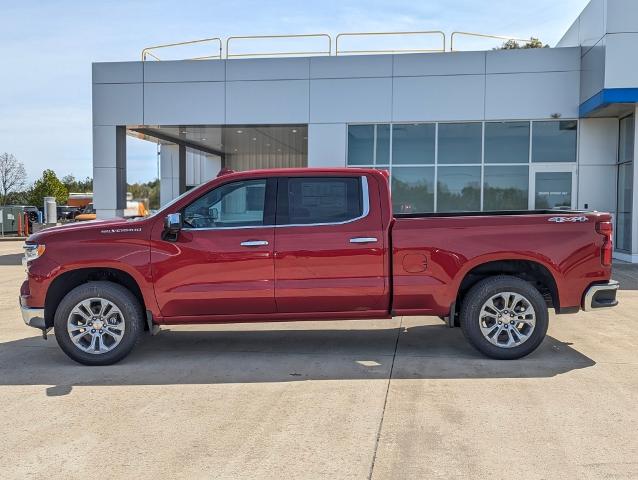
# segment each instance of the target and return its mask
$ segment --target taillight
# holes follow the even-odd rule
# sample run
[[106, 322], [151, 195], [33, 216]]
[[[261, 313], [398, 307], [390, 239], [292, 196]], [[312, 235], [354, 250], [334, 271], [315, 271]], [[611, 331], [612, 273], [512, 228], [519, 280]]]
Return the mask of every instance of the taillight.
[[613, 230], [613, 226], [611, 222], [598, 222], [596, 225], [596, 231], [605, 237], [602, 248], [601, 253], [601, 262], [603, 266], [611, 266], [612, 262], [613, 252], [613, 242], [612, 238]]

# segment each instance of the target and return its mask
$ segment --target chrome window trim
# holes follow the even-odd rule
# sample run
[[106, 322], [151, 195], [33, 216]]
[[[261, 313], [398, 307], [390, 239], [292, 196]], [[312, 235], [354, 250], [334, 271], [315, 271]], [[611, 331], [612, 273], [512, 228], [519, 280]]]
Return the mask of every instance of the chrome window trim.
[[[370, 211], [370, 201], [367, 176], [363, 175], [358, 177], [361, 179], [361, 191], [363, 203], [362, 213], [360, 216], [340, 222], [320, 223], [296, 224], [282, 224], [251, 226], [225, 227], [209, 227], [201, 228], [183, 227], [182, 230], [187, 231], [229, 230], [251, 229], [264, 228], [300, 227], [319, 226], [328, 226], [349, 224], [367, 217]], [[315, 177], [307, 177], [311, 179]], [[303, 177], [295, 177], [298, 178], [305, 178]]]

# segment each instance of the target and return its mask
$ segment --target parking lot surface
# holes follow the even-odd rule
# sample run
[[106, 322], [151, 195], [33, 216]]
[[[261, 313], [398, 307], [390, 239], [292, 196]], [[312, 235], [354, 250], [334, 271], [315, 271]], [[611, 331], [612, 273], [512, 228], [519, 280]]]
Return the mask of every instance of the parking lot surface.
[[459, 329], [447, 329], [437, 317], [408, 317], [374, 321], [316, 322], [169, 327], [155, 337], [145, 337], [132, 354], [117, 366], [88, 368], [74, 363], [61, 352], [52, 336], [46, 341], [23, 324], [17, 304], [18, 288], [25, 274], [20, 263], [21, 243], [0, 241], [0, 478], [39, 478], [238, 479], [295, 478], [364, 479], [512, 479], [638, 479], [638, 268], [626, 264], [616, 267], [623, 289], [619, 294], [620, 306], [606, 311], [552, 317], [547, 339], [535, 353], [519, 361], [497, 361], [484, 358], [466, 343]]

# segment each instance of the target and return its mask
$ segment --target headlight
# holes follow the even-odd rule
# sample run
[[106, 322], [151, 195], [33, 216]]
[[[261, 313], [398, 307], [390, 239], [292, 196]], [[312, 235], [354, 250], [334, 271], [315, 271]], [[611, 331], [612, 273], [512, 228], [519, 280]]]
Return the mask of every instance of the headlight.
[[24, 260], [25, 264], [28, 262], [36, 259], [43, 255], [45, 251], [45, 245], [39, 244], [25, 244], [24, 249]]

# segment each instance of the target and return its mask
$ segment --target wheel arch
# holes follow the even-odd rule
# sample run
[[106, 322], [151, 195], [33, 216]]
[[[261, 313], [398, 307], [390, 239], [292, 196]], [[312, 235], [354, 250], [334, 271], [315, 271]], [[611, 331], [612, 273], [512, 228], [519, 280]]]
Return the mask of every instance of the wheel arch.
[[457, 291], [456, 300], [456, 305], [458, 306], [467, 292], [477, 283], [486, 278], [498, 275], [511, 275], [521, 279], [527, 281], [536, 287], [543, 296], [547, 304], [548, 308], [560, 309], [560, 300], [558, 284], [554, 275], [548, 267], [537, 261], [528, 259], [518, 258], [494, 260], [479, 263], [474, 265], [467, 270], [460, 276]]
[[55, 313], [60, 302], [69, 292], [78, 286], [93, 281], [109, 281], [120, 285], [126, 288], [137, 298], [143, 310], [146, 310], [146, 302], [144, 296], [137, 280], [129, 273], [120, 269], [108, 267], [89, 267], [69, 270], [60, 274], [53, 280], [46, 293], [44, 311], [45, 309], [45, 322], [47, 327], [53, 327]]

